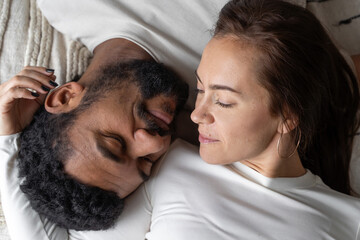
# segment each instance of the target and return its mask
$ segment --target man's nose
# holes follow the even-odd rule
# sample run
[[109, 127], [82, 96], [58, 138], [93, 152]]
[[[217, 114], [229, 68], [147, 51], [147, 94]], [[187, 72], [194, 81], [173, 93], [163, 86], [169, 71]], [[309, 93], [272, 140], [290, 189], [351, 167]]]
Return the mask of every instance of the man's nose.
[[135, 142], [134, 146], [136, 154], [137, 155], [139, 156], [156, 155], [157, 153], [161, 154], [166, 151], [167, 148], [170, 142], [166, 139], [170, 137], [162, 137], [157, 134], [141, 128], [136, 130], [134, 136]]

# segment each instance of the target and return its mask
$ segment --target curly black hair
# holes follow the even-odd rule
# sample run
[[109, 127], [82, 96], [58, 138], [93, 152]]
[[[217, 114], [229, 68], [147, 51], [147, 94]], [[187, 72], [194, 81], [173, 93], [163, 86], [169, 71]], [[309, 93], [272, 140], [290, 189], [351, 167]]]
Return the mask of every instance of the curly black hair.
[[85, 110], [100, 98], [110, 93], [112, 89], [121, 87], [123, 82], [133, 82], [139, 87], [144, 98], [148, 99], [160, 94], [175, 97], [177, 102], [177, 110], [184, 105], [188, 96], [188, 86], [173, 72], [161, 64], [151, 61], [136, 60], [128, 63], [120, 63], [106, 67], [94, 77], [93, 82], [89, 85], [85, 95], [77, 108], [69, 112], [60, 114], [50, 114], [43, 107], [36, 113], [32, 122], [22, 133], [20, 139], [19, 160], [18, 164], [19, 170], [19, 177], [23, 179], [20, 188], [27, 196], [33, 209], [61, 227], [78, 230], [103, 230], [112, 226], [123, 210], [124, 200], [119, 198], [116, 193], [80, 183], [64, 171], [64, 164], [72, 153], [72, 148], [67, 132], [79, 114]]

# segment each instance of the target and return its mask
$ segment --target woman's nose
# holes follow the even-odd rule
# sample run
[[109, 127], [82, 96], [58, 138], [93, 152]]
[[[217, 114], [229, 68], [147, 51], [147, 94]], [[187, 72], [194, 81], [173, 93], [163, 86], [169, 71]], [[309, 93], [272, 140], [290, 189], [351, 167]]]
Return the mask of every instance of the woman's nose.
[[203, 123], [208, 124], [213, 123], [214, 119], [211, 113], [210, 113], [206, 102], [200, 104], [198, 104], [197, 103], [195, 108], [191, 114], [191, 119], [194, 123], [199, 124]]

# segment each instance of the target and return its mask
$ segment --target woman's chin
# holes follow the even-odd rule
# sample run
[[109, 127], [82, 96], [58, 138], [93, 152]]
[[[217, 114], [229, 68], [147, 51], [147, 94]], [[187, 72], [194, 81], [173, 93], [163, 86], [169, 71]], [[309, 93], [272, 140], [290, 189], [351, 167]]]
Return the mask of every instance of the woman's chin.
[[204, 146], [200, 145], [200, 155], [203, 160], [204, 161], [209, 164], [219, 165], [224, 164], [223, 159], [224, 158], [220, 158], [222, 157], [218, 155], [219, 153], [220, 152], [213, 151]]

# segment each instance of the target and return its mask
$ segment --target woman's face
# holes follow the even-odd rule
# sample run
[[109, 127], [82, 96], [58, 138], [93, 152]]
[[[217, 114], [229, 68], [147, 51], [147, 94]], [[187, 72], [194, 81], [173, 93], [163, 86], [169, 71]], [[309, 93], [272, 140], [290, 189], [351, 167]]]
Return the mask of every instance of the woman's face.
[[197, 72], [198, 79], [197, 83], [198, 93], [195, 109], [191, 115], [191, 120], [198, 124], [200, 147], [200, 155], [206, 162], [214, 164], [228, 164], [236, 161], [261, 159], [269, 153], [276, 151], [276, 145], [278, 138], [278, 129], [281, 124], [281, 118], [270, 113], [270, 97], [268, 91], [258, 83], [256, 71], [261, 66], [260, 57], [260, 52], [252, 47], [230, 37], [214, 38], [209, 42], [204, 51]]

